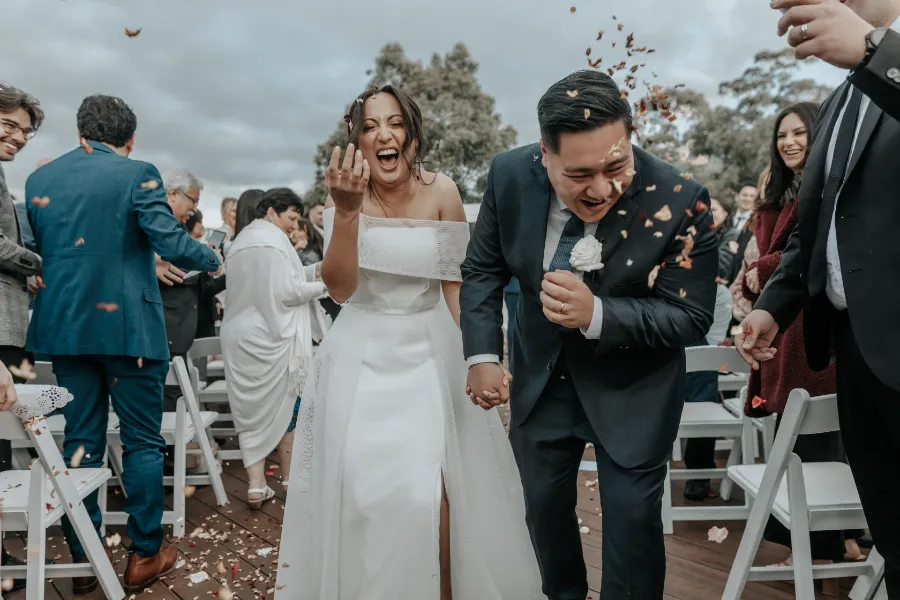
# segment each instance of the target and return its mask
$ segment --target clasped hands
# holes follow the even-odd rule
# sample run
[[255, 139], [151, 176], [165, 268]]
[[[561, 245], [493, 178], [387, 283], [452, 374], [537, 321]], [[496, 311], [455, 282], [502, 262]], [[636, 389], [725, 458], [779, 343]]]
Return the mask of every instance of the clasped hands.
[[[587, 285], [571, 271], [560, 271], [545, 274], [540, 295], [544, 314], [552, 322], [571, 329], [586, 328], [590, 326], [594, 310], [594, 297]], [[499, 363], [481, 363], [471, 367], [468, 374], [466, 391], [473, 403], [488, 411], [509, 401], [509, 386], [513, 376]]]

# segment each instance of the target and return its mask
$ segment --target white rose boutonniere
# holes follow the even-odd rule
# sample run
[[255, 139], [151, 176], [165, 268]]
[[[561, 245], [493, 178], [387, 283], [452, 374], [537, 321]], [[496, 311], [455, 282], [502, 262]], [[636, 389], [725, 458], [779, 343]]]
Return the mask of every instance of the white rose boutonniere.
[[586, 272], [594, 271], [604, 267], [601, 261], [602, 249], [602, 245], [594, 236], [587, 236], [577, 242], [572, 251], [570, 257], [570, 265], [579, 271]]

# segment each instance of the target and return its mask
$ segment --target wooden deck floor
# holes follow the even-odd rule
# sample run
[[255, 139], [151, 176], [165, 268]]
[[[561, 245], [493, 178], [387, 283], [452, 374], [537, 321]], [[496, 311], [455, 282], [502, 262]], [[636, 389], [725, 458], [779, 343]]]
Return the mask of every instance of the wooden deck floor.
[[[229, 596], [220, 592], [226, 584], [235, 599], [270, 598], [274, 590], [282, 516], [284, 509], [284, 493], [277, 479], [279, 470], [274, 468], [270, 484], [279, 495], [260, 512], [251, 512], [245, 502], [247, 484], [245, 472], [238, 463], [225, 464], [223, 480], [231, 502], [223, 507], [217, 507], [211, 487], [198, 488], [187, 504], [187, 538], [167, 540], [179, 549], [184, 563], [170, 576], [138, 596], [144, 598], [196, 600]], [[676, 523], [675, 534], [666, 538], [667, 562], [666, 600], [719, 600], [743, 530], [742, 522], [713, 523]], [[601, 532], [600, 509], [597, 491], [584, 485], [593, 475], [583, 471], [580, 475], [578, 514], [590, 531], [583, 539], [592, 600], [597, 600], [601, 581]], [[794, 597], [792, 585], [783, 583], [750, 583], [743, 596], [748, 600], [787, 600]], [[46, 583], [46, 599], [51, 600], [77, 598], [91, 600], [105, 598], [101, 590], [85, 596], [73, 596], [70, 580], [62, 579]], [[69, 559], [68, 551], [59, 529], [54, 529], [49, 542], [48, 557], [63, 563]], [[788, 553], [785, 549], [764, 542], [757, 558], [757, 564], [771, 564], [783, 560]], [[707, 531], [713, 525], [728, 526], [729, 537], [720, 545], [707, 541]], [[11, 553], [24, 559], [25, 550], [22, 538], [6, 538], [6, 544]], [[114, 549], [117, 572], [124, 571], [125, 551], [122, 546]], [[3, 595], [10, 600], [25, 600], [25, 591]], [[112, 527], [109, 532], [119, 533], [127, 545], [124, 527]], [[209, 576], [204, 582], [192, 583], [203, 571]], [[110, 494], [111, 508], [119, 504], [117, 494]], [[840, 598], [846, 600], [851, 582], [846, 582], [844, 594]], [[681, 491], [678, 487], [673, 495], [678, 503], [681, 499]], [[589, 449], [585, 459], [593, 458]]]

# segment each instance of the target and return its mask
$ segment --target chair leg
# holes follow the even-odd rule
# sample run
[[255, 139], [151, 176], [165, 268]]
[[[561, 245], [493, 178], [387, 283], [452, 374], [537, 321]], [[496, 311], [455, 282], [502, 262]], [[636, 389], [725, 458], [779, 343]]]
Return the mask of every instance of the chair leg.
[[46, 473], [40, 460], [34, 462], [31, 470], [29, 492], [29, 509], [27, 555], [26, 600], [44, 600], [46, 567], [46, 527], [45, 516], [47, 511], [45, 505], [47, 497]]
[[182, 396], [177, 402], [174, 453], [174, 475], [173, 498], [173, 509], [175, 520], [173, 527], [173, 537], [178, 538], [184, 537], [186, 525], [186, 499], [185, 495], [186, 479], [186, 429], [187, 419], [184, 400]]
[[677, 437], [673, 445], [672, 461], [679, 462], [683, 461], [682, 443], [680, 438]]
[[[742, 438], [733, 438], [732, 448], [727, 459], [726, 468], [737, 465], [742, 463]], [[720, 491], [720, 497], [725, 501], [729, 501], [731, 497], [731, 493], [733, 488], [733, 482], [726, 473], [721, 480]]]
[[871, 572], [856, 578], [854, 585], [849, 594], [850, 600], [877, 600], [878, 596], [876, 591], [879, 585], [884, 586], [883, 580], [885, 567], [884, 560], [876, 548], [872, 548], [866, 560], [866, 564], [871, 567]]
[[791, 454], [787, 470], [787, 483], [791, 521], [790, 527], [795, 590], [797, 600], [816, 600], [813, 575], [810, 536], [808, 525], [809, 520], [801, 460], [796, 454]]
[[108, 444], [108, 459], [109, 467], [114, 475], [119, 479], [119, 487], [124, 499], [127, 498], [127, 494], [123, 484], [122, 486], [123, 460], [123, 450], [120, 445]]
[[667, 471], [664, 483], [664, 493], [662, 501], [662, 518], [664, 534], [666, 535], [670, 535], [674, 533], [674, 526], [672, 508], [672, 482], [670, 476], [670, 467], [667, 467]]
[[773, 415], [762, 419], [763, 425], [763, 444], [764, 458], [766, 462], [768, 461], [774, 444], [776, 420], [777, 416]]

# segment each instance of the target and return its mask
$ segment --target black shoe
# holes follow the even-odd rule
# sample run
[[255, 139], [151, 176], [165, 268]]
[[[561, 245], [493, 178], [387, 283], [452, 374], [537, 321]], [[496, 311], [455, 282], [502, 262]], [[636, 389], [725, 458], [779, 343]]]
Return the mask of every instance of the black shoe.
[[[0, 562], [4, 566], [25, 566], [25, 562], [9, 554], [4, 551]], [[25, 589], [26, 585], [26, 579], [15, 579], [12, 586], [9, 591], [16, 591]]]
[[871, 549], [874, 545], [872, 538], [870, 533], [866, 533], [861, 537], [857, 538], [857, 544], [862, 548], [867, 548]]
[[683, 495], [685, 499], [695, 501], [702, 501], [711, 498], [715, 498], [718, 494], [710, 490], [710, 480], [687, 480]]

